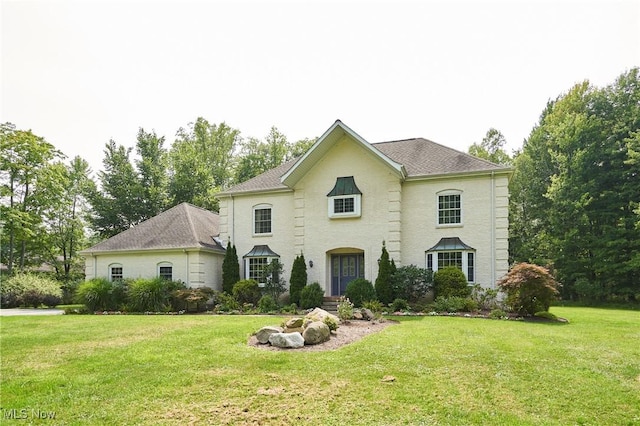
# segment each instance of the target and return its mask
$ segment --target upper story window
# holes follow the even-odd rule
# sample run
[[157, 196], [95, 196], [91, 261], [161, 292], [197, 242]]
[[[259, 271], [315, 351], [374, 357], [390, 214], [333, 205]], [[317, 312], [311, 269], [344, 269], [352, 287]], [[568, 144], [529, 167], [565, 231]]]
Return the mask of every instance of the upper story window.
[[253, 233], [257, 235], [261, 234], [264, 235], [272, 233], [272, 209], [271, 205], [262, 204], [264, 205], [258, 205], [253, 208]]
[[438, 225], [458, 225], [462, 224], [461, 191], [446, 191], [438, 194]]
[[328, 216], [331, 218], [352, 218], [361, 216], [361, 200], [362, 194], [355, 182], [353, 176], [341, 177], [337, 178], [336, 183], [332, 191], [327, 194], [328, 200]]
[[169, 281], [173, 280], [173, 271], [172, 264], [167, 262], [163, 262], [158, 265], [158, 277], [162, 279], [169, 280]]
[[123, 266], [120, 264], [111, 264], [113, 265], [109, 265], [109, 278], [111, 282], [116, 281], [123, 280]]

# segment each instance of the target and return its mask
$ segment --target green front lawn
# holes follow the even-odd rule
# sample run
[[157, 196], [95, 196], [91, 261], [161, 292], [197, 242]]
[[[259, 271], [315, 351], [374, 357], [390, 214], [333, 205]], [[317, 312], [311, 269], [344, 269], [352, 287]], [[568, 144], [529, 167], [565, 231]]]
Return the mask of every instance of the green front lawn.
[[[568, 325], [446, 317], [399, 318], [400, 323], [339, 350], [326, 352], [265, 351], [245, 345], [249, 335], [262, 326], [281, 322], [279, 317], [239, 316], [96, 316], [8, 317], [1, 318], [1, 423], [12, 422], [6, 418], [24, 415], [33, 421], [38, 413], [55, 412], [55, 424], [365, 424], [424, 424], [453, 425], [468, 424], [529, 425], [556, 424], [629, 425], [640, 424], [640, 312], [632, 311], [553, 307], [552, 312], [571, 321]], [[381, 381], [387, 375], [396, 377], [394, 382]]]

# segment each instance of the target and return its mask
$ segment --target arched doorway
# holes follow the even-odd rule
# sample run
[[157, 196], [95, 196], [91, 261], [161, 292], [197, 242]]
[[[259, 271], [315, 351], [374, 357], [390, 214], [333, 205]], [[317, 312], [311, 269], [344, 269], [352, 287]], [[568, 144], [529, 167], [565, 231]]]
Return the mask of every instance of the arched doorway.
[[363, 250], [353, 249], [338, 249], [328, 253], [330, 257], [331, 273], [331, 296], [340, 296], [344, 294], [348, 283], [357, 278], [364, 278], [365, 265], [364, 254]]

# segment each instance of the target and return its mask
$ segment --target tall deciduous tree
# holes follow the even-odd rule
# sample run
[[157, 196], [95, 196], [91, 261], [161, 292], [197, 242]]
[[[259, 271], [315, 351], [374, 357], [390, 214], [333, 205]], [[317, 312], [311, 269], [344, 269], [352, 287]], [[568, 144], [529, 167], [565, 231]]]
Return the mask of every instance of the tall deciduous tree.
[[234, 158], [233, 154], [240, 139], [240, 132], [224, 123], [218, 125], [210, 123], [203, 118], [198, 118], [195, 123], [190, 124], [188, 129], [181, 128], [170, 152], [170, 161], [171, 179], [169, 185], [169, 196], [173, 205], [183, 202], [188, 202], [212, 211], [218, 211], [218, 202], [215, 196], [221, 189], [229, 185], [231, 181]]
[[[291, 153], [290, 146], [285, 135], [280, 132], [274, 125], [264, 141], [250, 137], [247, 142], [243, 145], [236, 169], [236, 174], [235, 179], [236, 183], [244, 182], [266, 171], [276, 167], [288, 160], [292, 157]], [[302, 144], [297, 147], [301, 150], [304, 148]]]
[[141, 215], [145, 218], [150, 218], [160, 213], [168, 207], [168, 155], [167, 151], [164, 147], [165, 137], [158, 137], [154, 130], [150, 134], [140, 127], [137, 137], [136, 150], [139, 157], [135, 162], [139, 177], [142, 193], [142, 198]]
[[635, 68], [621, 75], [614, 84], [602, 89], [593, 87], [587, 82], [576, 85], [566, 94], [549, 104], [516, 160], [516, 169], [511, 184], [511, 248], [513, 261], [535, 261], [553, 266], [563, 286], [563, 296], [596, 299], [617, 298], [630, 299], [640, 292], [640, 230], [637, 226], [637, 204], [640, 199], [639, 168], [636, 159], [637, 133], [640, 126], [640, 87], [639, 70]]
[[506, 140], [503, 134], [498, 130], [494, 128], [490, 128], [480, 144], [475, 143], [469, 148], [468, 153], [475, 156], [492, 162], [497, 164], [506, 165], [510, 165], [512, 161], [511, 157], [504, 151], [504, 147], [506, 144]]
[[30, 131], [18, 130], [10, 123], [0, 124], [0, 174], [2, 202], [0, 206], [3, 224], [2, 241], [2, 262], [6, 264], [10, 275], [16, 266], [22, 270], [31, 261], [39, 261], [28, 254], [28, 248], [41, 222], [40, 207], [33, 195], [38, 185], [38, 175], [40, 170], [56, 158], [61, 157], [61, 153], [52, 145]]
[[92, 225], [101, 237], [106, 238], [116, 235], [147, 218], [143, 215], [141, 206], [144, 206], [143, 197], [143, 189], [137, 173], [130, 159], [131, 148], [127, 148], [122, 145], [116, 145], [115, 141], [111, 140], [106, 145], [104, 150], [105, 156], [103, 160], [104, 170], [97, 172], [100, 184], [100, 190], [95, 192], [91, 198], [94, 213], [92, 217]]
[[41, 172], [38, 187], [34, 195], [41, 204], [43, 224], [40, 234], [37, 239], [41, 248], [42, 259], [54, 267], [59, 278], [65, 281], [71, 280], [82, 273], [82, 260], [77, 254], [78, 250], [84, 246], [86, 239], [85, 230], [87, 226], [86, 218], [89, 211], [88, 196], [95, 191], [95, 184], [90, 176], [91, 171], [87, 162], [79, 157], [75, 157], [68, 166], [60, 162], [44, 167]]

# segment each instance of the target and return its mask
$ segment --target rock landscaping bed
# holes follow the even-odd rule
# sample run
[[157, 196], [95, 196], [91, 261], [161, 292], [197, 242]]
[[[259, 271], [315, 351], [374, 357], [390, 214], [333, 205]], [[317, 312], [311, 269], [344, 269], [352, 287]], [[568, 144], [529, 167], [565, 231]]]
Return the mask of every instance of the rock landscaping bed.
[[[337, 317], [321, 309], [315, 309], [303, 318], [295, 317], [285, 322], [285, 327], [275, 326], [265, 326], [249, 338], [248, 345], [262, 349], [275, 351], [293, 349], [297, 351], [318, 351], [333, 350], [354, 342], [372, 333], [378, 332], [396, 322], [385, 320], [354, 320], [340, 323]], [[331, 330], [327, 323], [331, 324], [335, 321], [337, 329]]]

